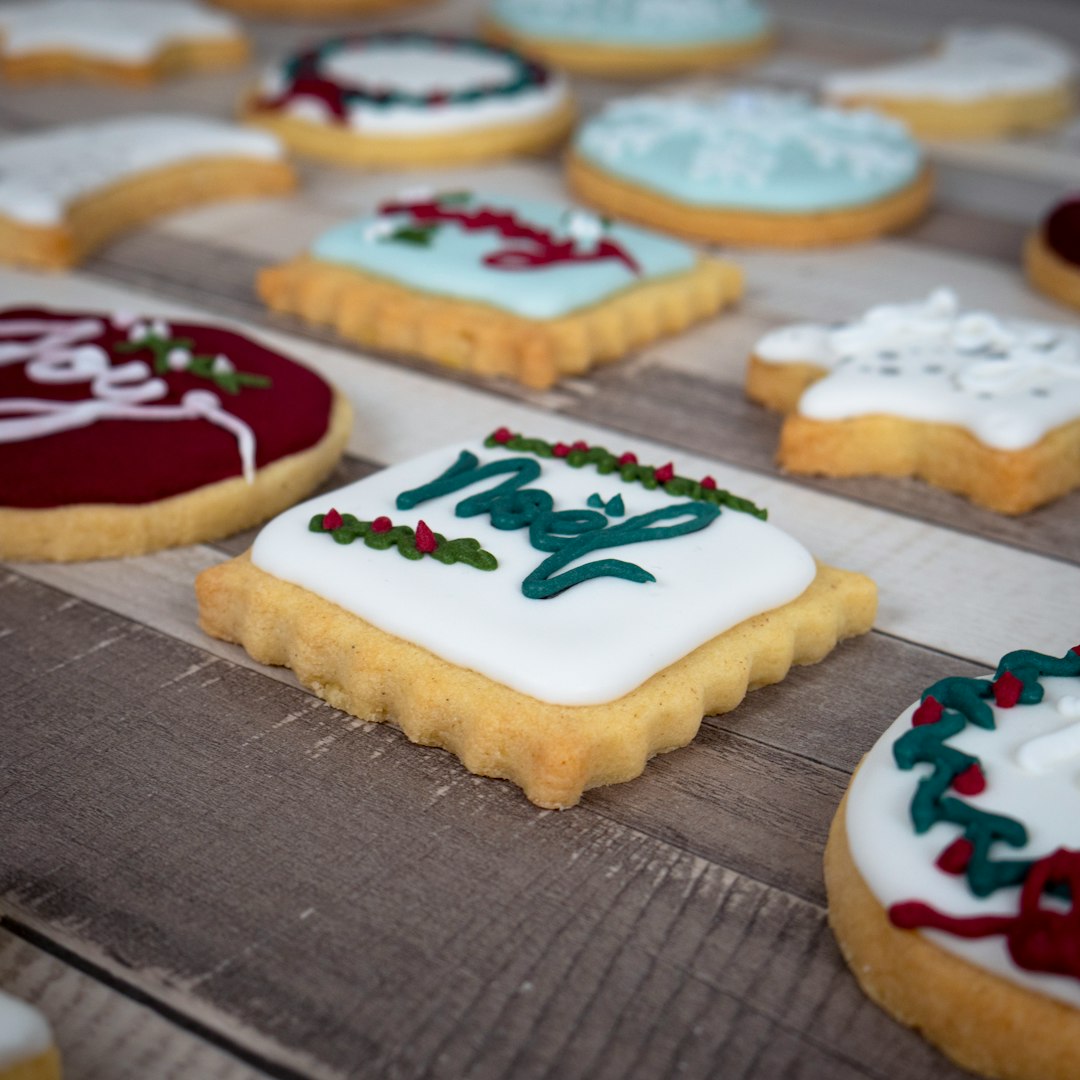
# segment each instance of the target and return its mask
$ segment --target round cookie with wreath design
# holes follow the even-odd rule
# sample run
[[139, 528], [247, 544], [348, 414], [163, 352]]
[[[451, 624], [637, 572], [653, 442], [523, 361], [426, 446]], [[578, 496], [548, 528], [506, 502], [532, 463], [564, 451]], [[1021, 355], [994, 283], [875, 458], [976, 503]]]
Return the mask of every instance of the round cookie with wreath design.
[[1080, 791], [1080, 645], [1060, 658], [1025, 650], [1007, 653], [991, 678], [942, 678], [894, 722], [862, 762], [834, 821], [825, 857], [830, 922], [850, 967], [866, 993], [900, 1021], [913, 1027], [964, 1067], [989, 1076], [1025, 1080], [1064, 1080], [1080, 1075]]
[[547, 149], [568, 134], [575, 114], [566, 80], [509, 49], [474, 39], [406, 31], [388, 31], [338, 37], [302, 52], [265, 74], [246, 104], [246, 119], [278, 134], [294, 151], [337, 163], [367, 166], [413, 167], [470, 162]]
[[754, 59], [767, 50], [771, 42], [770, 19], [756, 0], [492, 0], [485, 21], [485, 32], [495, 41], [512, 45], [559, 68], [602, 76], [634, 76], [653, 77], [666, 73], [736, 64]]
[[701, 96], [645, 96], [616, 100], [579, 128], [568, 163], [568, 182], [580, 197], [606, 211], [705, 241], [783, 247], [799, 247], [853, 242], [898, 229], [920, 217], [930, 203], [931, 176], [921, 150], [900, 123], [866, 110], [843, 110], [819, 106], [798, 94], [748, 90]]
[[238, 334], [221, 328], [128, 316], [34, 309], [0, 311], [0, 558], [61, 561], [129, 555], [225, 536], [265, 519], [304, 496], [332, 469], [345, 445], [352, 422], [349, 403], [313, 371]]

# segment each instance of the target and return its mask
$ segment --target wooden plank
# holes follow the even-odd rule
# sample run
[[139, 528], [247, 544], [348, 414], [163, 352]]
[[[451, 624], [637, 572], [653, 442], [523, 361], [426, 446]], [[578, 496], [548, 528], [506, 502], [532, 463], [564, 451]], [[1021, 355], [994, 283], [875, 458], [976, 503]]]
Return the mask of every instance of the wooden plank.
[[259, 1080], [267, 1075], [168, 1020], [146, 1006], [122, 994], [0, 927], [0, 987], [41, 1010], [49, 1021], [62, 1058], [64, 1075], [74, 1080], [176, 1080]]
[[[733, 1075], [800, 1075], [930, 1077], [959, 1075], [917, 1040], [867, 1004], [842, 968], [823, 921], [819, 864], [825, 829], [855, 756], [892, 717], [880, 715], [881, 687], [898, 677], [897, 701], [940, 671], [945, 659], [885, 638], [858, 644], [757, 698], [755, 713], [713, 724], [693, 746], [655, 762], [643, 778], [561, 815], [535, 810], [511, 786], [470, 777], [444, 752], [410, 746], [391, 728], [357, 724], [309, 697], [139, 626], [15, 577], [4, 583], [4, 635], [0, 640], [0, 709], [12, 719], [8, 777], [0, 803], [0, 892], [10, 910], [75, 948], [113, 959], [132, 983], [166, 1001], [178, 996], [202, 1023], [244, 1046], [252, 1026], [333, 1071], [410, 1076], [653, 1075], [676, 1066], [688, 1076], [713, 1076], [721, 1060]], [[836, 741], [812, 733], [811, 710], [825, 699]]]

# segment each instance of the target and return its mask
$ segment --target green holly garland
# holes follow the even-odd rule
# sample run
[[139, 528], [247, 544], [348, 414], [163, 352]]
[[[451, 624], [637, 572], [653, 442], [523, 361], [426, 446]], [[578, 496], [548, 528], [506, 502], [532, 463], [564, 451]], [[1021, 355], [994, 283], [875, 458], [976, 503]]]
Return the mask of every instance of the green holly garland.
[[[273, 381], [266, 375], [238, 371], [227, 358], [221, 356], [195, 353], [195, 342], [192, 338], [161, 335], [148, 327], [145, 333], [137, 339], [115, 345], [115, 352], [125, 354], [134, 353], [147, 349], [153, 354], [153, 367], [156, 374], [163, 375], [176, 370], [211, 381], [219, 388], [232, 395], [238, 394], [242, 388], [269, 388]], [[174, 368], [172, 360], [178, 354], [183, 356], [183, 367]]]
[[427, 555], [444, 564], [464, 563], [479, 570], [490, 571], [497, 568], [498, 562], [494, 555], [482, 548], [476, 539], [467, 537], [449, 540], [441, 534], [433, 531], [421, 520], [415, 529], [407, 525], [393, 525], [388, 517], [379, 517], [371, 521], [361, 520], [349, 513], [341, 514], [332, 508], [327, 514], [315, 514], [309, 521], [309, 531], [329, 534], [336, 543], [347, 545], [360, 538], [370, 548], [383, 551], [395, 546], [402, 557], [415, 561]]
[[488, 447], [497, 446], [547, 459], [562, 459], [571, 467], [580, 468], [591, 464], [602, 476], [617, 472], [624, 482], [637, 483], [649, 490], [661, 488], [671, 495], [709, 503], [749, 514], [767, 521], [767, 511], [749, 500], [717, 487], [712, 477], [706, 476], [701, 481], [675, 475], [672, 463], [659, 467], [640, 464], [634, 454], [628, 452], [617, 456], [601, 446], [589, 446], [583, 441], [568, 444], [561, 442], [553, 443], [512, 433], [502, 426], [486, 438], [483, 444]]
[[1001, 707], [1039, 703], [1045, 695], [1040, 679], [1046, 676], [1080, 677], [1080, 645], [1060, 659], [1026, 649], [1010, 652], [1001, 659], [993, 680], [957, 677], [940, 680], [925, 691], [913, 716], [913, 727], [897, 740], [892, 751], [899, 769], [910, 770], [918, 763], [930, 763], [933, 771], [918, 782], [909, 810], [916, 833], [923, 834], [940, 821], [959, 826], [963, 834], [943, 852], [938, 864], [948, 872], [963, 873], [973, 894], [983, 898], [1002, 888], [1022, 883], [1037, 860], [993, 858], [990, 848], [998, 841], [1017, 849], [1028, 843], [1028, 830], [1016, 819], [982, 810], [949, 791], [975, 796], [986, 786], [980, 760], [947, 744], [970, 723], [992, 731], [996, 725], [988, 698]]

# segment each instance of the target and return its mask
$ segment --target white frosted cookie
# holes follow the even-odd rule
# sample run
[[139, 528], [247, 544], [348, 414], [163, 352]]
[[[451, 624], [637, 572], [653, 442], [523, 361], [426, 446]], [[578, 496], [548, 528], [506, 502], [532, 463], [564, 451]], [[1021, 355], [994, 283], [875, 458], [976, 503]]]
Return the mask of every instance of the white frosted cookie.
[[962, 310], [954, 293], [940, 288], [922, 303], [881, 305], [845, 325], [801, 324], [769, 333], [755, 346], [748, 370], [747, 391], [752, 399], [786, 412], [778, 459], [790, 471], [831, 475], [915, 475], [1005, 514], [1022, 513], [1080, 487], [1080, 331], [1060, 325], [997, 317], [987, 312]]
[[836, 72], [824, 78], [823, 91], [829, 100], [846, 105], [870, 105], [903, 119], [917, 135], [932, 137], [991, 137], [1052, 126], [1064, 119], [1073, 108], [1077, 62], [1076, 53], [1059, 40], [1024, 28], [1003, 26], [952, 29], [945, 34], [937, 49], [925, 56], [868, 69]]
[[545, 388], [561, 377], [581, 374], [597, 363], [615, 360], [634, 348], [717, 312], [741, 294], [741, 273], [733, 264], [704, 256], [683, 243], [567, 205], [531, 199], [462, 191], [410, 194], [382, 203], [375, 214], [340, 224], [316, 239], [306, 254], [259, 274], [258, 293], [272, 309], [336, 327], [344, 336], [363, 345], [427, 359], [485, 375], [508, 375], [531, 387]]
[[47, 268], [70, 267], [111, 236], [168, 211], [213, 200], [285, 193], [296, 183], [277, 140], [270, 135], [233, 124], [191, 115], [142, 114], [0, 138], [0, 261]]
[[235, 21], [192, 0], [17, 0], [0, 6], [0, 74], [9, 78], [30, 80], [84, 76], [137, 84], [170, 75], [240, 64], [247, 58], [247, 44]]
[[728, 65], [754, 59], [769, 47], [771, 36], [769, 17], [757, 0], [490, 0], [484, 24], [485, 32], [494, 39], [514, 46], [559, 68], [604, 76], [656, 76], [664, 73]]
[[60, 1080], [60, 1060], [50, 1026], [40, 1010], [11, 995], [0, 990], [0, 1080]]
[[263, 529], [249, 554], [201, 574], [197, 584], [202, 626], [213, 635], [242, 643], [261, 662], [285, 664], [327, 701], [367, 720], [392, 720], [414, 741], [449, 748], [472, 772], [513, 780], [537, 805], [569, 807], [590, 787], [632, 779], [653, 754], [689, 743], [705, 714], [734, 708], [748, 688], [780, 680], [792, 664], [819, 660], [842, 638], [869, 630], [875, 607], [874, 586], [863, 576], [820, 566], [797, 541], [767, 523], [755, 505], [717, 488], [715, 479], [680, 477], [671, 462], [649, 465], [583, 441], [567, 444], [516, 435], [503, 427], [484, 439], [431, 452], [292, 509]]
[[280, 135], [293, 150], [338, 163], [403, 167], [454, 164], [546, 149], [567, 135], [575, 113], [566, 79], [514, 51], [476, 39], [407, 31], [385, 31], [334, 38], [297, 54], [267, 71], [245, 104], [245, 118]]
[[1026, 650], [1007, 653], [991, 678], [941, 678], [895, 721], [862, 761], [832, 826], [825, 859], [830, 921], [853, 972], [868, 995], [903, 1023], [914, 1027], [961, 1065], [983, 1075], [1021, 1080], [1070, 1080], [1080, 1074], [1080, 794], [1076, 781], [1080, 752], [1080, 645], [1060, 658]]
[[857, 241], [900, 228], [921, 216], [928, 204], [932, 182], [923, 154], [901, 124], [868, 110], [844, 110], [816, 105], [801, 95], [757, 90], [743, 90], [697, 97], [652, 95], [615, 100], [579, 127], [568, 163], [568, 181], [577, 194], [606, 211], [702, 240], [784, 247], [798, 247]]

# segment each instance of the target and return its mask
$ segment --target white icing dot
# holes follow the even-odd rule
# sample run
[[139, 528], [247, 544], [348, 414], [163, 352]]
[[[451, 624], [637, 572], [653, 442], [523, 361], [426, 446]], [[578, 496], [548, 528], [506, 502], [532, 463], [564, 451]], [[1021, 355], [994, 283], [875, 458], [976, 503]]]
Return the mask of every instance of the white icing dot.
[[168, 352], [166, 359], [169, 369], [175, 371], [186, 371], [192, 359], [192, 355], [189, 349], [183, 348], [174, 348]]
[[219, 354], [214, 361], [211, 369], [213, 373], [219, 375], [230, 374], [236, 371], [235, 366], [224, 354]]
[[1060, 698], [1057, 704], [1058, 710], [1064, 717], [1080, 719], [1080, 696], [1067, 695]]

